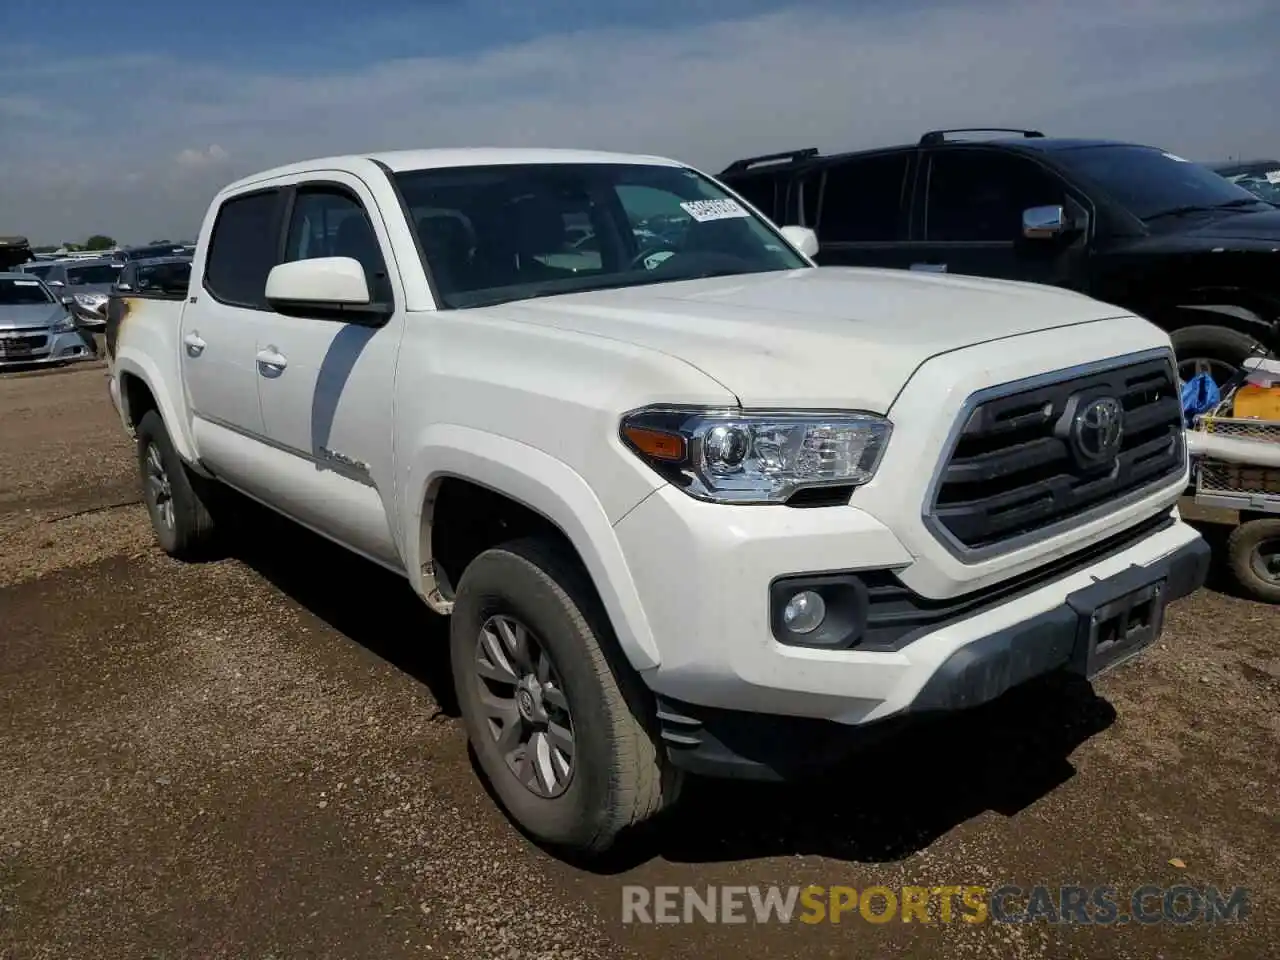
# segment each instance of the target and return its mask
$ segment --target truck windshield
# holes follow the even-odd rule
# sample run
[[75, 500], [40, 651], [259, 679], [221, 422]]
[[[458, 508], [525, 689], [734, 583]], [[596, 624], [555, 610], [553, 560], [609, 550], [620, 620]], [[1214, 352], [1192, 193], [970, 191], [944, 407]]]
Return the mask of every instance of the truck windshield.
[[501, 165], [404, 171], [394, 176], [406, 203], [438, 294], [448, 308], [467, 308], [543, 296], [727, 275], [792, 270], [809, 266], [770, 227], [731, 198], [711, 180], [685, 167], [643, 164], [580, 164]]
[[1091, 180], [1137, 217], [1147, 220], [1184, 212], [1262, 206], [1257, 197], [1202, 165], [1184, 160], [1155, 148], [1129, 145], [1108, 145], [1064, 150], [1057, 155], [1063, 164]]
[[24, 306], [44, 304], [53, 302], [52, 298], [44, 286], [37, 279], [0, 278], [0, 306]]

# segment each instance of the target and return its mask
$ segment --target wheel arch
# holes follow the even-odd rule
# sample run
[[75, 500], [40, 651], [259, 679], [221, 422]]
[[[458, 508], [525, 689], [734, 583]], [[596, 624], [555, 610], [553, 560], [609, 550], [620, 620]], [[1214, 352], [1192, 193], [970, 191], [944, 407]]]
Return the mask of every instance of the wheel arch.
[[122, 417], [130, 430], [134, 430], [147, 408], [152, 407], [159, 412], [177, 452], [187, 464], [195, 465], [198, 460], [195, 448], [184, 421], [178, 415], [178, 408], [154, 362], [143, 353], [125, 352], [116, 357], [112, 374], [118, 381]]
[[440, 569], [434, 550], [442, 514], [460, 484], [493, 502], [514, 504], [512, 515], [520, 517], [512, 536], [526, 535], [533, 529], [563, 538], [578, 556], [599, 596], [623, 653], [637, 671], [658, 667], [660, 655], [639, 596], [609, 517], [587, 482], [566, 463], [518, 441], [457, 425], [436, 425], [428, 429], [415, 446], [401, 505], [406, 565], [415, 589], [438, 611], [449, 612], [452, 598], [446, 570]]

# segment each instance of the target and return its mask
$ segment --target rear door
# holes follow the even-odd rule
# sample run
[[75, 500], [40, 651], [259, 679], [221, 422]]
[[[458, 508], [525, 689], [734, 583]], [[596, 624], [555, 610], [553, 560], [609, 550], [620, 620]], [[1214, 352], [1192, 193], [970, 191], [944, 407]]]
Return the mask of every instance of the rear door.
[[201, 457], [232, 483], [243, 484], [253, 477], [254, 447], [264, 439], [265, 429], [258, 393], [257, 346], [259, 326], [267, 311], [265, 292], [267, 274], [275, 264], [284, 194], [280, 188], [270, 188], [237, 195], [223, 201], [217, 212], [202, 261], [194, 264], [201, 277], [200, 284], [192, 283], [182, 317], [181, 362], [192, 426]]
[[830, 162], [819, 175], [804, 180], [801, 206], [816, 209], [816, 223], [805, 223], [815, 227], [820, 243], [817, 261], [820, 265], [833, 265], [905, 268], [909, 263], [909, 251], [905, 243], [908, 237], [910, 185], [916, 151], [909, 149], [862, 155]]

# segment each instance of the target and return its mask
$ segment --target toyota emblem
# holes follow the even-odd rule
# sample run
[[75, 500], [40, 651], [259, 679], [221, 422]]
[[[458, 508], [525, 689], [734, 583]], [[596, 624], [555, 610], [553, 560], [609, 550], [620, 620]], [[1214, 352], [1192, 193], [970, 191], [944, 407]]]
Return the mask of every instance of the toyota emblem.
[[1124, 408], [1118, 400], [1112, 397], [1100, 397], [1090, 401], [1079, 410], [1072, 426], [1076, 448], [1081, 459], [1090, 464], [1101, 464], [1115, 459], [1122, 443], [1124, 428]]

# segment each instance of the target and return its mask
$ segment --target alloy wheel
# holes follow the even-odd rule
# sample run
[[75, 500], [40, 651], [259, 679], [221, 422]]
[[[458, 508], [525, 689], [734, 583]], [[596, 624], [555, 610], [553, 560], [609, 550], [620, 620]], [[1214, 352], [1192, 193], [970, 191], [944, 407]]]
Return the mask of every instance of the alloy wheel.
[[474, 668], [479, 679], [480, 701], [488, 728], [509, 770], [531, 793], [544, 798], [558, 798], [568, 787], [574, 774], [575, 745], [573, 720], [560, 678], [549, 654], [530, 629], [513, 616], [502, 614], [489, 617], [482, 626], [477, 641]]

